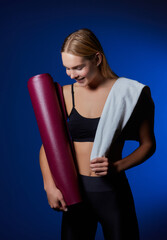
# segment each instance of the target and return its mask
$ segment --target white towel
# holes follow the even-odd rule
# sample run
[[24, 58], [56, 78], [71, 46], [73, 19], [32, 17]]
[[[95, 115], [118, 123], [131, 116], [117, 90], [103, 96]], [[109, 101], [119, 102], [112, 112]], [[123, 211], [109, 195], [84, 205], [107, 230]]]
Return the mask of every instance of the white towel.
[[101, 117], [99, 121], [95, 136], [94, 142], [91, 154], [90, 161], [97, 157], [101, 157], [105, 155], [108, 149], [112, 142], [122, 130], [126, 124], [130, 117], [136, 105], [142, 90], [145, 85], [138, 82], [138, 81], [122, 77], [121, 77], [116, 80], [110, 91], [104, 106]]

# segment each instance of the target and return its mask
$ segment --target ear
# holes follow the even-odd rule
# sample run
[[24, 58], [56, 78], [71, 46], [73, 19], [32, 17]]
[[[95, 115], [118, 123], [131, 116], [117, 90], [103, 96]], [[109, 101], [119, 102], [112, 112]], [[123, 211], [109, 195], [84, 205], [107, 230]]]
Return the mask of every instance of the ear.
[[97, 52], [95, 56], [96, 66], [99, 66], [101, 64], [102, 60], [102, 54], [99, 52]]

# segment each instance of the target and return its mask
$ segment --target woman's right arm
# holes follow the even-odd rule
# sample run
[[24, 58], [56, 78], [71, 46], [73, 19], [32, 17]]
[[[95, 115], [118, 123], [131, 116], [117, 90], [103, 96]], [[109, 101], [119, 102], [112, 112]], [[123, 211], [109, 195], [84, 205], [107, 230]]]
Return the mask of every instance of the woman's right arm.
[[42, 145], [40, 149], [39, 158], [40, 166], [43, 178], [44, 186], [45, 191], [46, 191], [48, 202], [51, 208], [58, 210], [67, 211], [67, 207], [62, 194], [61, 192], [56, 186], [53, 179], [48, 163], [43, 145]]

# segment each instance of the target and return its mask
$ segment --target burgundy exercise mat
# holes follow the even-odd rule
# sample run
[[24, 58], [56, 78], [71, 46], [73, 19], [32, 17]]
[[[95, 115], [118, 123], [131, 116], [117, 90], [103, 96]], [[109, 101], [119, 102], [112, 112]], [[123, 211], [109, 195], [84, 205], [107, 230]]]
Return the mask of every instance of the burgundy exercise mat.
[[81, 200], [78, 183], [77, 173], [75, 164], [75, 160], [73, 148], [69, 134], [67, 126], [66, 116], [67, 118], [63, 95], [61, 86], [57, 83], [54, 84], [52, 77], [48, 74], [41, 74], [33, 77], [29, 79], [28, 84], [28, 88], [36, 118], [45, 151], [50, 169], [57, 188], [59, 188], [63, 195], [67, 205], [71, 205], [80, 202]]

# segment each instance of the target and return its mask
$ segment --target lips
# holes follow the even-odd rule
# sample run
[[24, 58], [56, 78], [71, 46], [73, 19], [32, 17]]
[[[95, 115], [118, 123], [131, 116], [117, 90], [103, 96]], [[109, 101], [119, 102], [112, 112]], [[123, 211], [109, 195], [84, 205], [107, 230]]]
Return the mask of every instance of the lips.
[[84, 77], [80, 79], [75, 79], [78, 81], [80, 81], [84, 79], [86, 77]]

